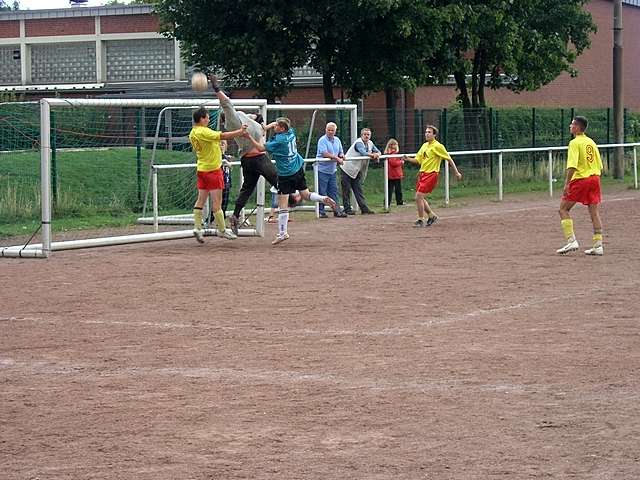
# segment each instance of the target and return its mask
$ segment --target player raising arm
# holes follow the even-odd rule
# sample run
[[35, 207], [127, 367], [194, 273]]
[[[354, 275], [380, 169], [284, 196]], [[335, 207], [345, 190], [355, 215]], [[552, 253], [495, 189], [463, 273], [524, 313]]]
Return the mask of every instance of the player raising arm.
[[222, 168], [222, 154], [219, 141], [246, 135], [247, 125], [243, 124], [236, 130], [228, 132], [215, 131], [208, 127], [210, 119], [207, 109], [202, 107], [193, 112], [193, 126], [188, 138], [197, 157], [197, 182], [198, 196], [193, 210], [194, 218], [194, 236], [199, 243], [203, 243], [202, 218], [202, 209], [208, 196], [211, 195], [212, 203], [211, 207], [218, 229], [219, 236], [229, 239], [238, 238], [234, 233], [226, 229], [224, 215], [221, 208], [222, 202], [222, 192], [224, 188], [224, 178]]
[[279, 212], [278, 213], [278, 234], [271, 244], [275, 245], [289, 239], [287, 228], [289, 214], [288, 205], [288, 196], [298, 190], [302, 199], [317, 202], [321, 202], [331, 207], [333, 211], [337, 211], [336, 202], [328, 196], [323, 196], [309, 190], [306, 183], [303, 158], [297, 151], [295, 130], [291, 128], [290, 120], [285, 117], [279, 117], [276, 121], [264, 126], [267, 130], [273, 128], [276, 135], [269, 141], [265, 143], [258, 142], [253, 138], [247, 135], [244, 137], [250, 139], [256, 149], [269, 152], [276, 164], [276, 169], [278, 174], [277, 187]]

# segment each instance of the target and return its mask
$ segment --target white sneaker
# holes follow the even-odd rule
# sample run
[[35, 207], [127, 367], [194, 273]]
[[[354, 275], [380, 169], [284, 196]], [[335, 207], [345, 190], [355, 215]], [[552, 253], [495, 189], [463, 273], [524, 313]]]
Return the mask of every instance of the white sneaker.
[[557, 254], [565, 254], [571, 252], [576, 251], [579, 249], [579, 245], [577, 241], [578, 240], [574, 240], [569, 242], [564, 246], [556, 251]]
[[219, 232], [218, 230], [218, 236], [230, 240], [234, 240], [238, 238], [236, 234], [233, 233], [231, 229], [225, 229], [225, 231], [223, 232]]
[[587, 255], [602, 256], [604, 252], [603, 251], [603, 246], [599, 245], [601, 246], [596, 246], [592, 248], [586, 250], [583, 252]]
[[202, 229], [194, 229], [193, 232], [193, 234], [198, 243], [204, 243], [204, 234]]
[[284, 233], [283, 235], [276, 235], [275, 239], [272, 241], [272, 245], [276, 245], [285, 241], [289, 239], [290, 237], [288, 233]]

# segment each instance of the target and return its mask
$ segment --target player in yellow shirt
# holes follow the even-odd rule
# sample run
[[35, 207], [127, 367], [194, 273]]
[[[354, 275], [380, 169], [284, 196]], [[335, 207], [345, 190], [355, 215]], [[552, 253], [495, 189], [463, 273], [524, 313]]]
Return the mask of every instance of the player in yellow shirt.
[[416, 183], [416, 194], [415, 198], [418, 215], [418, 219], [414, 223], [414, 227], [430, 226], [437, 221], [438, 217], [431, 208], [426, 199], [426, 195], [432, 192], [437, 185], [440, 168], [442, 160], [446, 160], [450, 165], [457, 178], [461, 180], [462, 176], [455, 163], [444, 146], [436, 139], [438, 134], [438, 129], [432, 125], [427, 125], [425, 132], [425, 137], [426, 141], [419, 150], [415, 157], [406, 156], [402, 157], [406, 160], [420, 165], [420, 169]]
[[204, 242], [202, 226], [202, 209], [208, 196], [211, 195], [211, 206], [217, 227], [219, 236], [229, 239], [238, 238], [234, 233], [226, 229], [224, 215], [221, 209], [224, 180], [222, 168], [222, 154], [220, 146], [220, 140], [226, 140], [244, 135], [247, 129], [247, 125], [242, 125], [240, 129], [228, 132], [215, 131], [208, 127], [210, 119], [207, 109], [202, 106], [193, 113], [193, 127], [189, 135], [189, 139], [197, 158], [197, 182], [198, 196], [193, 210], [194, 220], [194, 235], [199, 244]]
[[593, 226], [593, 247], [584, 251], [588, 255], [603, 255], [602, 232], [602, 224], [599, 212], [599, 205], [601, 201], [601, 191], [600, 176], [603, 167], [599, 151], [594, 141], [584, 133], [588, 125], [586, 117], [575, 116], [570, 125], [570, 131], [574, 138], [569, 144], [565, 184], [559, 211], [563, 231], [568, 243], [563, 247], [557, 250], [557, 254], [564, 254], [578, 250], [579, 246], [574, 233], [572, 220], [569, 212], [577, 202], [587, 205]]

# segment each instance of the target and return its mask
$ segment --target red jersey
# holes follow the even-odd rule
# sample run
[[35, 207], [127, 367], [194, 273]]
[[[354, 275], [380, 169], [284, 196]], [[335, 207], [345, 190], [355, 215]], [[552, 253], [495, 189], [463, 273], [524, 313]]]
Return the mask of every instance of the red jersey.
[[391, 180], [402, 179], [404, 175], [403, 172], [403, 162], [402, 157], [398, 156], [399, 157], [388, 157], [388, 178]]

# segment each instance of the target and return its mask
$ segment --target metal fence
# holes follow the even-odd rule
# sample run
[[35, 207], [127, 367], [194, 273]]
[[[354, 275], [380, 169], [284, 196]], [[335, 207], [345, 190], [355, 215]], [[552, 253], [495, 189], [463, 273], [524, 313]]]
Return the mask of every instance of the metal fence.
[[[435, 125], [440, 131], [439, 139], [450, 151], [461, 150], [483, 150], [517, 148], [535, 148], [543, 146], [566, 146], [570, 139], [569, 124], [575, 115], [585, 116], [589, 121], [588, 135], [598, 144], [609, 144], [613, 142], [613, 109], [560, 108], [556, 109], [540, 108], [490, 108], [476, 109], [446, 108], [442, 109], [399, 110], [365, 110], [361, 124], [372, 128], [374, 142], [382, 150], [389, 138], [396, 138], [399, 142], [401, 151], [416, 151], [424, 141], [424, 131], [427, 124]], [[640, 141], [640, 113], [624, 110], [624, 142]], [[472, 161], [479, 165], [488, 161], [488, 157], [475, 156]], [[531, 155], [534, 170], [537, 156]], [[609, 163], [609, 152], [606, 152], [604, 161]]]

